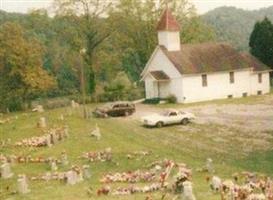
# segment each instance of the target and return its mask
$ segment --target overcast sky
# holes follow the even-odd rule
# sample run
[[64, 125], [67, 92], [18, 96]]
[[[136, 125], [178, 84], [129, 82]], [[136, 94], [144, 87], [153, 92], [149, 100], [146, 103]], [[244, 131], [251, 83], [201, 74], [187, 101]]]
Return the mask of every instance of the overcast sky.
[[[191, 2], [195, 5], [199, 14], [202, 14], [208, 11], [217, 7], [224, 6], [233, 6], [249, 10], [253, 10], [265, 7], [272, 6], [273, 6], [273, 0], [188, 0]], [[0, 0], [0, 8], [3, 10], [10, 12], [18, 12], [25, 13], [30, 10], [32, 9], [39, 8], [48, 8], [51, 4], [52, 0]]]

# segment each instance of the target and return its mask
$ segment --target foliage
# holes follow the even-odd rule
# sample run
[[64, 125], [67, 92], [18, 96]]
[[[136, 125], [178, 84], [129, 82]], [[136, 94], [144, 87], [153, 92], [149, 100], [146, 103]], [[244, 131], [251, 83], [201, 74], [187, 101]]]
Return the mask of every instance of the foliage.
[[[161, 14], [166, 5], [167, 0], [161, 0], [158, 6], [154, 0], [141, 1], [135, 0], [101, 1], [96, 0], [55, 0], [54, 4], [56, 15], [50, 18], [46, 10], [35, 10], [27, 14], [6, 13], [0, 10], [0, 26], [9, 22], [18, 25], [22, 30], [23, 40], [28, 41], [23, 43], [30, 51], [23, 56], [22, 52], [10, 67], [18, 72], [15, 66], [21, 67], [23, 60], [28, 57], [27, 62], [35, 62], [38, 67], [30, 68], [19, 75], [24, 79], [3, 79], [1, 74], [1, 91], [9, 91], [1, 101], [1, 104], [11, 98], [16, 99], [13, 103], [19, 104], [16, 109], [31, 99], [63, 96], [68, 95], [78, 95], [82, 89], [87, 95], [86, 100], [91, 94], [93, 98], [102, 94], [108, 96], [111, 92], [110, 99], [122, 98], [129, 99], [139, 98], [143, 93], [143, 85], [139, 84], [140, 74], [157, 44], [157, 38], [156, 25]], [[191, 43], [213, 40], [213, 31], [197, 16], [193, 5], [186, 0], [176, 0], [169, 3], [181, 26], [182, 42]], [[134, 85], [129, 94], [123, 87], [115, 82], [120, 73], [125, 78], [125, 72], [128, 86]], [[81, 80], [81, 72], [83, 68], [84, 87]], [[9, 35], [10, 43], [18, 34], [13, 36]], [[24, 91], [17, 88], [25, 88], [26, 84], [29, 88]], [[116, 83], [115, 88], [109, 87], [112, 83]], [[42, 76], [44, 84], [39, 83]], [[18, 43], [15, 39], [12, 43]], [[18, 45], [22, 46], [20, 40]], [[17, 47], [23, 52], [22, 48]]]
[[[20, 108], [20, 103], [30, 99], [41, 92], [49, 90], [55, 86], [55, 80], [43, 69], [42, 65], [43, 47], [35, 38], [27, 37], [23, 29], [19, 24], [7, 22], [0, 27], [0, 67], [1, 77], [0, 86], [2, 92], [6, 95], [1, 95], [0, 100], [0, 105], [2, 110], [6, 108], [13, 110]], [[13, 100], [18, 99], [15, 101]]]
[[132, 90], [132, 85], [125, 72], [121, 72], [117, 74], [116, 78], [105, 87], [105, 96], [109, 101], [113, 101], [120, 100], [128, 99], [131, 88]]
[[[134, 81], [138, 81], [140, 78], [140, 74], [157, 44], [157, 35], [156, 26], [163, 10], [166, 6], [167, 0], [162, 0], [158, 6], [154, 0], [148, 0], [141, 3], [137, 0], [121, 0], [117, 7], [111, 10], [109, 19], [116, 32], [112, 36], [116, 51], [118, 51], [121, 57], [122, 65], [123, 70], [129, 74], [130, 78]], [[181, 30], [182, 42], [192, 43], [197, 42], [203, 42], [213, 40], [213, 30], [201, 21], [201, 19], [197, 17], [194, 7], [186, 0], [177, 0], [169, 2], [169, 6], [173, 11], [174, 14], [181, 25]]]
[[264, 8], [259, 10], [251, 11], [240, 9], [233, 7], [220, 7], [208, 12], [201, 17], [203, 21], [214, 28], [216, 35], [216, 40], [223, 42], [228, 42], [230, 43], [239, 50], [245, 51], [249, 51], [249, 39], [254, 26], [257, 21], [262, 21], [266, 15], [270, 20], [273, 20], [273, 7]]
[[258, 58], [264, 63], [272, 68], [273, 70], [273, 25], [269, 19], [265, 18], [264, 20], [255, 24], [253, 32], [251, 34], [249, 44], [250, 48], [250, 52], [256, 57]]
[[143, 103], [146, 104], [159, 104], [161, 100], [162, 99], [157, 97], [155, 98], [145, 99]]
[[166, 99], [167, 102], [171, 104], [177, 103], [177, 99], [176, 96], [171, 94], [172, 95], [169, 95]]

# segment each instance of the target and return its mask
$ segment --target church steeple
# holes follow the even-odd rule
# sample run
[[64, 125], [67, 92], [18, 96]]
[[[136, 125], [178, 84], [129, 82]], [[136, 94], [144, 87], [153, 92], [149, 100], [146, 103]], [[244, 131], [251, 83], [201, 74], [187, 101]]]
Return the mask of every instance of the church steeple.
[[158, 39], [159, 45], [161, 45], [165, 46], [168, 50], [169, 51], [180, 51], [180, 35], [179, 30], [180, 32], [180, 27], [174, 16], [172, 14], [169, 8], [166, 8], [161, 17], [159, 22], [157, 26], [158, 35]]
[[169, 8], [166, 8], [161, 17], [160, 21], [158, 23], [157, 27], [157, 31], [180, 31], [180, 27], [174, 16], [172, 14]]

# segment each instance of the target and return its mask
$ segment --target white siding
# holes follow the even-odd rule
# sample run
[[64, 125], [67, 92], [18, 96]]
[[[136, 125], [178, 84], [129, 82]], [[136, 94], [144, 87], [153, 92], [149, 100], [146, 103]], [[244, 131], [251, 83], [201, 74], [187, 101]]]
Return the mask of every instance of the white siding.
[[185, 99], [184, 103], [190, 102], [194, 102], [210, 100], [217, 99], [223, 99], [228, 97], [228, 95], [232, 95], [234, 97], [242, 97], [244, 92], [248, 95], [257, 94], [257, 90], [261, 90], [265, 93], [268, 93], [270, 88], [269, 83], [269, 73], [263, 73], [263, 81], [260, 85], [258, 82], [258, 75], [253, 73], [249, 70], [246, 71], [234, 71], [234, 77], [235, 81], [232, 85], [230, 82], [229, 72], [215, 73], [211, 74], [207, 74], [207, 80], [208, 86], [203, 88], [202, 83], [202, 79], [201, 74], [188, 76], [183, 76], [183, 90]]
[[260, 73], [255, 73], [251, 74], [251, 94], [256, 96], [258, 91], [262, 91], [262, 94], [265, 94], [270, 92], [270, 76], [269, 72], [265, 72], [263, 73], [262, 74], [262, 83], [259, 83], [258, 78], [258, 74]]
[[161, 45], [165, 46], [168, 50], [169, 51], [180, 51], [180, 36], [179, 32], [160, 31], [158, 33], [158, 39], [159, 45]]
[[158, 96], [157, 84], [155, 84], [154, 79], [149, 75], [147, 75], [145, 79], [145, 92], [146, 98], [153, 98]]
[[[163, 52], [159, 49], [158, 50], [155, 54], [153, 59], [150, 62], [149, 66], [147, 67], [146, 76], [144, 76], [145, 86], [146, 98], [149, 98], [158, 97], [158, 93], [157, 82], [152, 79], [149, 74], [149, 71], [153, 71], [160, 70], [164, 71], [170, 78], [171, 80], [168, 82], [164, 82], [164, 84], [161, 83], [162, 87], [160, 88], [161, 90], [161, 94], [165, 97], [171, 94], [175, 95], [180, 103], [181, 102], [183, 101], [182, 80], [182, 76], [169, 60]], [[149, 82], [153, 82], [154, 86], [152, 89], [152, 83]]]
[[[253, 73], [251, 69], [242, 70], [234, 71], [234, 83], [230, 84], [230, 72], [208, 73], [207, 76], [207, 87], [202, 87], [202, 74], [186, 75], [182, 76], [179, 72], [174, 66], [163, 52], [158, 48], [155, 52], [146, 69], [144, 77], [145, 85], [146, 98], [152, 98], [160, 96], [165, 97], [171, 94], [175, 95], [179, 103], [183, 103], [204, 101], [218, 99], [224, 99], [228, 97], [228, 95], [232, 95], [234, 98], [243, 96], [243, 93], [247, 93], [247, 95], [257, 95], [257, 91], [262, 91], [262, 94], [268, 93], [270, 89], [269, 72], [262, 72], [262, 83], [258, 83], [258, 73]], [[170, 81], [166, 82], [162, 82], [158, 83], [149, 73], [149, 71], [155, 71], [157, 70], [162, 70], [170, 77]]]

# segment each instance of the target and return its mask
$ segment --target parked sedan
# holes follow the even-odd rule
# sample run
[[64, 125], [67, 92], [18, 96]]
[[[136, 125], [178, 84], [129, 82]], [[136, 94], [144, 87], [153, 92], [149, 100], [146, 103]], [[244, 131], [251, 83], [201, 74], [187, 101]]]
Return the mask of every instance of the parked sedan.
[[100, 107], [96, 108], [93, 112], [93, 114], [97, 117], [106, 117], [110, 116], [114, 117], [119, 116], [128, 116], [134, 113], [135, 111], [135, 104], [130, 102], [124, 101], [120, 101], [122, 102], [118, 102], [108, 103]]
[[149, 126], [153, 127], [153, 126], [157, 127], [161, 127], [165, 125], [176, 124], [180, 124], [185, 125], [189, 123], [191, 119], [192, 120], [196, 118], [195, 117], [194, 114], [182, 111], [172, 110], [168, 110], [170, 111], [166, 111], [160, 114], [156, 114], [148, 116], [146, 116], [142, 118], [142, 122], [145, 126]]

